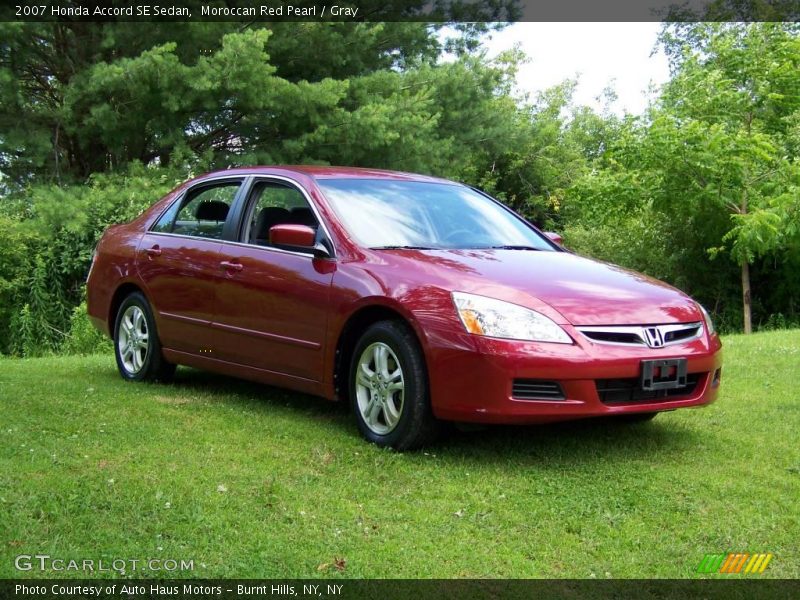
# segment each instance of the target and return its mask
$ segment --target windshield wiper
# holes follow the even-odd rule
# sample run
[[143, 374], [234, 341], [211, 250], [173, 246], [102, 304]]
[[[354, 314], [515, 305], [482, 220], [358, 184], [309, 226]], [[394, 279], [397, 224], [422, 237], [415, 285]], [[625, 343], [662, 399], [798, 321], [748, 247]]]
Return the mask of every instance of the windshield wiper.
[[440, 248], [423, 246], [407, 245], [388, 245], [386, 246], [382, 246], [370, 247], [370, 249], [375, 250], [392, 250], [401, 249], [424, 250], [436, 250]]
[[536, 247], [525, 245], [498, 245], [494, 246], [489, 246], [484, 249], [494, 249], [515, 250], [536, 251], [540, 251], [541, 249]]

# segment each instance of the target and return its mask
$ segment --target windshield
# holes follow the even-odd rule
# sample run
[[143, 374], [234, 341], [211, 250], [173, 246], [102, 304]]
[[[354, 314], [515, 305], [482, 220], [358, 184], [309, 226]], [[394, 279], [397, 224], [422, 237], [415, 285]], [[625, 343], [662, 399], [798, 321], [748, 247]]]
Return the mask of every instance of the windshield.
[[471, 249], [478, 248], [500, 248], [524, 250], [554, 250], [553, 246], [518, 217], [495, 202], [465, 186], [456, 184], [372, 179], [324, 179], [317, 182], [346, 228], [359, 244], [372, 248]]

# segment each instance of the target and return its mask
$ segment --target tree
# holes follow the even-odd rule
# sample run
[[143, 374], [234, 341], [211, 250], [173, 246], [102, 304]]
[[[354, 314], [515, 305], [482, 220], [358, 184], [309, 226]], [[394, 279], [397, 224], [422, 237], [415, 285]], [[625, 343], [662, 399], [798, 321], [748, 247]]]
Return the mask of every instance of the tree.
[[797, 26], [772, 23], [740, 24], [710, 23], [682, 23], [665, 27], [661, 37], [671, 64], [672, 77], [645, 115], [620, 120], [584, 118], [580, 136], [591, 167], [568, 188], [565, 202], [566, 240], [577, 249], [637, 269], [673, 283], [707, 304], [718, 316], [726, 329], [738, 322], [749, 333], [757, 317], [768, 318], [785, 310], [795, 317], [800, 282], [791, 270], [798, 262], [800, 155], [800, 80], [797, 75], [800, 58], [800, 42]]
[[[523, 98], [519, 100], [517, 108], [511, 107], [510, 129], [495, 141], [495, 151], [488, 155], [483, 174], [477, 179], [480, 185], [532, 221], [542, 227], [559, 229], [564, 226], [561, 209], [567, 191], [586, 171], [589, 148], [596, 133], [591, 131], [592, 113], [587, 110], [576, 110], [571, 119], [565, 116], [572, 107], [572, 96], [576, 82], [569, 80], [541, 92], [534, 99]], [[512, 65], [519, 57], [508, 56]]]
[[[435, 25], [417, 22], [305, 23], [148, 23], [24, 23], [0, 23], [0, 169], [7, 185], [46, 180], [65, 183], [84, 180], [93, 173], [122, 168], [131, 161], [165, 165], [175, 156], [210, 154], [220, 164], [279, 161], [296, 156], [283, 151], [285, 141], [314, 132], [349, 97], [350, 81], [373, 74], [399, 72], [433, 65], [444, 49]], [[449, 46], [462, 53], [474, 48], [478, 36], [487, 25], [463, 25]], [[414, 15], [419, 3], [399, 1], [372, 7], [373, 11]], [[504, 2], [481, 9], [491, 15], [506, 14]], [[442, 4], [450, 14], [465, 9], [457, 2]]]
[[663, 182], [662, 202], [694, 216], [707, 205], [714, 211], [729, 215], [729, 227], [718, 244], [709, 248], [711, 255], [725, 251], [740, 267], [744, 332], [752, 332], [752, 295], [750, 270], [755, 257], [782, 249], [789, 216], [786, 206], [795, 197], [798, 168], [797, 155], [791, 155], [789, 127], [800, 110], [800, 41], [794, 27], [771, 23], [752, 24], [748, 26], [716, 23], [684, 26], [680, 29], [665, 28], [662, 39], [673, 59], [674, 76], [666, 87], [648, 133], [653, 164], [658, 165]]

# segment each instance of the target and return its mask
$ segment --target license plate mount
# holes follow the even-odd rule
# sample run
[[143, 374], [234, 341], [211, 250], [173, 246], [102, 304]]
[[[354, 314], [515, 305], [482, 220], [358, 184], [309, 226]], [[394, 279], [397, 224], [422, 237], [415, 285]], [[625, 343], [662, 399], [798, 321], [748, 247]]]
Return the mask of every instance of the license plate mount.
[[677, 389], [686, 387], [687, 383], [687, 358], [673, 358], [671, 359], [645, 360], [641, 361], [642, 372], [641, 379], [641, 386], [644, 391], [651, 391]]

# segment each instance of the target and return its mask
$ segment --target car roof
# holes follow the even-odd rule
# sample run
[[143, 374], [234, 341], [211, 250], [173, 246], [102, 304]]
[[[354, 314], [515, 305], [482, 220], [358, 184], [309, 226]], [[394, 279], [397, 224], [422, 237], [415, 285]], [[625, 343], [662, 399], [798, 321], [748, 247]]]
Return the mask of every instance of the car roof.
[[273, 166], [262, 166], [240, 167], [216, 171], [207, 174], [203, 177], [236, 174], [249, 175], [278, 175], [291, 173], [302, 174], [317, 179], [376, 179], [455, 184], [455, 182], [441, 178], [419, 174], [389, 170], [366, 168], [312, 165], [277, 165]]

